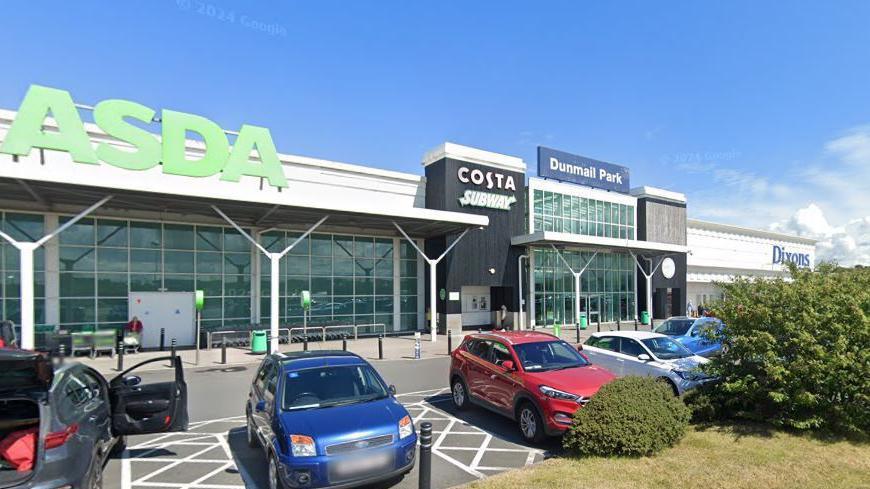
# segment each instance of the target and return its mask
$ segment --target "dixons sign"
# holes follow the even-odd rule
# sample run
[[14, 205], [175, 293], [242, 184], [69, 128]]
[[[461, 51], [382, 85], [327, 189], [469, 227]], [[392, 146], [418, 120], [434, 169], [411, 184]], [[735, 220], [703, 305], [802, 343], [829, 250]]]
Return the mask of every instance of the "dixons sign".
[[582, 185], [625, 193], [629, 193], [629, 171], [627, 167], [604, 162], [544, 147], [538, 146], [538, 175], [542, 177], [565, 181]]
[[784, 246], [773, 245], [773, 251], [772, 264], [783, 264], [787, 262], [791, 262], [800, 267], [811, 267], [810, 256], [808, 253], [797, 253], [787, 252]]
[[[93, 112], [95, 122], [105, 133], [132, 146], [132, 150], [123, 150], [114, 145], [103, 142], [93, 146], [69, 92], [36, 85], [31, 85], [0, 148], [1, 153], [24, 156], [36, 148], [68, 152], [74, 161], [84, 164], [97, 164], [101, 162], [128, 170], [148, 170], [162, 163], [162, 173], [192, 177], [208, 177], [220, 174], [220, 180], [238, 182], [243, 175], [265, 178], [273, 187], [288, 187], [269, 129], [243, 124], [234, 144], [231, 148], [226, 135], [218, 124], [201, 116], [164, 109], [161, 113], [162, 125], [161, 139], [129, 121], [151, 124], [156, 112], [148, 107], [134, 102], [116, 99], [104, 100], [96, 105]], [[188, 131], [200, 134], [205, 147], [204, 155], [197, 159], [188, 159], [186, 152], [186, 135]], [[43, 124], [49, 114], [56, 120], [57, 130], [43, 130]], [[256, 152], [260, 161], [251, 161], [251, 152]]]

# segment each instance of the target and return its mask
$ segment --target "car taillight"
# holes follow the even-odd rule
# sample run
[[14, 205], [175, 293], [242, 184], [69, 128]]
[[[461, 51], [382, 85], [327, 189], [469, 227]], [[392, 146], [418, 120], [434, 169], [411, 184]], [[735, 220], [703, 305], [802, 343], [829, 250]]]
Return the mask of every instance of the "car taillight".
[[59, 447], [66, 443], [66, 442], [73, 434], [77, 433], [79, 426], [76, 424], [72, 424], [65, 428], [64, 430], [50, 433], [45, 437], [44, 443], [46, 449], [51, 449]]

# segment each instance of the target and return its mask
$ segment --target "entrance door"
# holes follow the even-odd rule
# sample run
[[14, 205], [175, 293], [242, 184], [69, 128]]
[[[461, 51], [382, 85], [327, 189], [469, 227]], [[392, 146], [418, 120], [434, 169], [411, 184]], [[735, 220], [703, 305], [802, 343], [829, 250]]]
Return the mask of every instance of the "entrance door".
[[491, 313], [490, 286], [461, 286], [462, 320], [463, 327], [491, 326], [492, 322]]
[[587, 295], [586, 297], [587, 315], [589, 324], [594, 324], [598, 322], [600, 318], [600, 305], [601, 299], [599, 295]]
[[195, 317], [194, 300], [195, 294], [191, 292], [131, 292], [128, 297], [130, 316], [137, 316], [143, 323], [141, 342], [142, 348], [156, 348], [160, 346], [160, 329], [165, 327], [165, 344], [167, 348], [174, 337], [178, 346], [195, 346]]

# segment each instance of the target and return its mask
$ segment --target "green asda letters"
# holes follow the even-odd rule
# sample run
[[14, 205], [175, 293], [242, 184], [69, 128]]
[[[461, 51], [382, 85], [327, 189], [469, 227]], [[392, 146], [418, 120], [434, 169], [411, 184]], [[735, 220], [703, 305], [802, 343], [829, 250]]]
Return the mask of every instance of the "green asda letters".
[[[244, 176], [266, 178], [272, 186], [282, 188], [288, 186], [269, 130], [262, 127], [243, 125], [232, 149], [224, 132], [217, 124], [201, 116], [168, 110], [162, 110], [162, 142], [153, 134], [127, 121], [131, 119], [147, 124], [153, 120], [155, 113], [152, 109], [134, 102], [113, 99], [100, 102], [94, 109], [94, 121], [105, 133], [132, 146], [130, 150], [106, 143], [100, 143], [94, 148], [68, 91], [32, 85], [26, 95], [0, 149], [2, 153], [23, 156], [28, 155], [34, 147], [68, 152], [73, 160], [80, 163], [97, 164], [101, 161], [110, 165], [129, 170], [147, 170], [162, 162], [163, 173], [193, 177], [207, 177], [222, 173], [221, 180], [237, 182]], [[195, 132], [201, 136], [204, 146], [204, 154], [198, 157], [188, 157], [186, 145], [187, 132]], [[43, 124], [49, 114], [56, 120], [57, 130], [44, 131]], [[259, 155], [259, 162], [251, 160], [252, 151]]]

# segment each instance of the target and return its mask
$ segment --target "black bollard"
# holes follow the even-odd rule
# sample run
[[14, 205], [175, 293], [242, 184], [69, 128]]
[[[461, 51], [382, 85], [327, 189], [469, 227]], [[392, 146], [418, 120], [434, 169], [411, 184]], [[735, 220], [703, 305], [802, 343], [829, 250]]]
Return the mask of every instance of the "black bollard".
[[621, 331], [621, 322], [619, 317], [617, 317], [616, 321], [617, 327], [617, 331]]
[[124, 357], [125, 351], [124, 344], [123, 340], [118, 342], [118, 347], [117, 370], [120, 372], [122, 372], [124, 368]]
[[172, 337], [170, 344], [170, 352], [171, 360], [170, 367], [174, 368], [175, 364], [176, 356], [176, 339]]
[[599, 314], [596, 319], [597, 325], [597, 332], [601, 332], [601, 328], [600, 313]]
[[65, 344], [61, 343], [59, 346], [58, 354], [59, 360], [60, 365], [63, 365], [64, 360], [66, 353], [66, 351]]
[[579, 343], [581, 342], [581, 331], [579, 323], [576, 328], [576, 343], [580, 344]]
[[342, 349], [343, 351], [347, 351], [347, 336], [346, 334], [342, 334]]
[[452, 354], [452, 331], [448, 329], [447, 334], [447, 354], [450, 355]]
[[226, 337], [224, 336], [222, 337], [221, 350], [221, 363], [226, 365], [227, 361], [227, 352]]
[[309, 350], [308, 341], [308, 337], [307, 335], [303, 335], [303, 351], [307, 351]]
[[382, 360], [384, 359], [383, 348], [383, 340], [384, 336], [385, 335], [381, 334], [378, 337], [378, 349], [379, 359]]
[[165, 328], [161, 328], [160, 331], [160, 335], [159, 348], [161, 352], [166, 350], [165, 349]]
[[635, 317], [634, 324], [634, 330], [637, 331], [638, 331], [638, 322], [636, 318]]
[[432, 424], [429, 422], [423, 422], [420, 426], [420, 445], [419, 468], [419, 489], [430, 489], [431, 485], [431, 461], [432, 439]]

